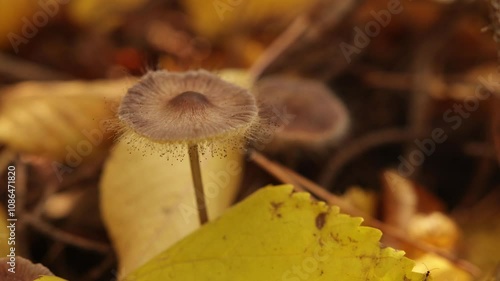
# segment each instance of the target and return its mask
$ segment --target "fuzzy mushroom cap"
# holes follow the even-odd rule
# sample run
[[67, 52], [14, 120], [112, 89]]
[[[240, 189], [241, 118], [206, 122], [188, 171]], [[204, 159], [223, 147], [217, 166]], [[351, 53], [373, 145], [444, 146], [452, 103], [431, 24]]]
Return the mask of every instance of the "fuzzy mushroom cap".
[[138, 83], [128, 90], [121, 103], [118, 114], [120, 119], [136, 133], [154, 141], [163, 142], [194, 142], [234, 135], [244, 135], [258, 117], [258, 111], [254, 96], [247, 90], [225, 81], [215, 75], [203, 70], [180, 73], [175, 73], [164, 71], [156, 71], [146, 74]]
[[[349, 117], [348, 112], [341, 100], [337, 98], [333, 92], [323, 84], [313, 80], [282, 76], [272, 76], [257, 82], [256, 87], [256, 92], [262, 109], [260, 113], [263, 119], [280, 119], [283, 126], [282, 130], [277, 131], [275, 137], [276, 145], [281, 146], [285, 144], [289, 144], [318, 147], [338, 141], [346, 134], [349, 126]], [[274, 116], [279, 113], [283, 116]]]

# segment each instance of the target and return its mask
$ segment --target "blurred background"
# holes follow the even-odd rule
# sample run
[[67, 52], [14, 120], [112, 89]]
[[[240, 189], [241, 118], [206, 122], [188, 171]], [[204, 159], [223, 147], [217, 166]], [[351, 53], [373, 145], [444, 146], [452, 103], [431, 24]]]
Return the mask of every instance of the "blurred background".
[[[74, 280], [108, 280], [116, 278], [116, 259], [99, 214], [98, 181], [114, 138], [112, 133], [81, 135], [81, 130], [71, 131], [97, 120], [113, 118], [119, 98], [134, 81], [149, 70], [189, 71], [202, 68], [217, 73], [227, 69], [238, 69], [255, 79], [282, 76], [298, 81], [313, 81], [325, 85], [345, 111], [341, 114], [350, 121], [341, 126], [332, 121], [335, 138], [313, 144], [292, 142], [262, 149], [264, 154], [312, 180], [384, 221], [478, 266], [487, 280], [498, 280], [500, 220], [499, 164], [500, 156], [500, 100], [499, 67], [500, 13], [497, 1], [421, 0], [274, 0], [167, 0], [39, 0], [0, 0], [0, 141], [2, 145], [2, 164], [14, 158], [26, 173], [24, 190], [18, 191], [23, 205], [20, 209], [28, 218], [18, 232], [25, 244], [19, 247], [22, 255], [45, 265], [56, 275]], [[266, 184], [279, 182], [255, 164], [248, 161], [240, 190], [239, 200]], [[70, 156], [72, 147], [85, 139], [99, 139], [99, 145], [86, 157]], [[328, 109], [316, 120], [308, 119], [309, 113], [301, 108], [291, 113], [304, 115], [304, 135], [321, 120], [330, 118]], [[405, 186], [400, 195], [389, 192], [394, 186], [390, 176], [402, 178]], [[69, 244], [74, 237], [83, 237], [92, 244]], [[96, 96], [106, 101], [97, 105], [87, 101]], [[477, 277], [465, 274], [462, 280], [472, 280]], [[445, 230], [437, 234], [431, 232], [440, 226]], [[1, 189], [1, 198], [7, 200], [6, 190]], [[310, 106], [313, 110], [321, 105], [312, 101]], [[63, 232], [52, 237], [54, 227]], [[388, 245], [405, 248], [387, 239]], [[417, 219], [409, 227], [409, 218]], [[414, 251], [414, 258], [422, 254]], [[59, 124], [61, 118], [68, 122]]]

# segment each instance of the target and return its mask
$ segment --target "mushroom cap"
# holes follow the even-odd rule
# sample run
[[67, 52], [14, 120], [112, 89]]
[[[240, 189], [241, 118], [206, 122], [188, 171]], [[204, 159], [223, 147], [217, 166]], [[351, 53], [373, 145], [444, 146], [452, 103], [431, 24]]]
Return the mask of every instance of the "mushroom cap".
[[255, 88], [260, 105], [262, 109], [260, 113], [262, 118], [268, 120], [277, 118], [283, 125], [280, 130], [277, 130], [273, 141], [275, 145], [294, 145], [317, 148], [329, 144], [334, 143], [341, 139], [347, 132], [349, 125], [349, 117], [348, 112], [342, 101], [336, 97], [334, 93], [322, 83], [314, 80], [282, 76], [270, 76], [257, 82]]
[[158, 142], [184, 142], [195, 143], [209, 139], [226, 138], [239, 135], [244, 136], [258, 118], [258, 111], [254, 96], [247, 90], [223, 80], [215, 75], [203, 70], [180, 73], [161, 71], [149, 72], [135, 85], [128, 90], [121, 103], [118, 114], [120, 120], [136, 133], [148, 139]]

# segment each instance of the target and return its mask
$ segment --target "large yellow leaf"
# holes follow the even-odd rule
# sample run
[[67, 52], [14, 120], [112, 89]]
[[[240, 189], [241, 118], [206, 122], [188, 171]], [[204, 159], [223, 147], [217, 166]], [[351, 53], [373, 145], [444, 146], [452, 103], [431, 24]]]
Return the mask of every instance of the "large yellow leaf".
[[340, 214], [338, 207], [329, 207], [323, 202], [313, 202], [308, 193], [292, 193], [292, 186], [287, 185], [276, 187], [267, 187], [255, 193], [244, 201], [230, 209], [218, 219], [206, 225], [165, 251], [125, 278], [130, 281], [183, 280], [215, 280], [220, 281], [253, 280], [350, 280], [424, 280], [424, 274], [412, 272], [414, 262], [404, 257], [404, 252], [388, 248], [380, 248], [379, 241], [382, 234], [378, 229], [360, 226], [362, 219]]

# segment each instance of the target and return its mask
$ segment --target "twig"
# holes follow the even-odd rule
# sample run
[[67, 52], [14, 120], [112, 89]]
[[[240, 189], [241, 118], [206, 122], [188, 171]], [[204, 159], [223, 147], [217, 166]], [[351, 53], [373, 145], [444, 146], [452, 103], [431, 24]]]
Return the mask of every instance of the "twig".
[[432, 245], [422, 241], [417, 241], [408, 237], [406, 233], [401, 230], [386, 224], [364, 213], [348, 203], [341, 198], [332, 194], [322, 187], [295, 172], [268, 159], [260, 153], [253, 151], [249, 158], [264, 169], [273, 168], [267, 171], [278, 177], [278, 174], [273, 174], [278, 171], [280, 175], [285, 174], [293, 180], [291, 181], [297, 182], [307, 190], [319, 198], [323, 199], [330, 204], [339, 206], [342, 211], [350, 215], [362, 217], [367, 225], [378, 228], [385, 234], [390, 237], [413, 246], [414, 247], [423, 251], [434, 253], [448, 260], [457, 266], [477, 277], [480, 275], [481, 271], [478, 267], [467, 261], [461, 259]]
[[395, 143], [405, 141], [417, 136], [403, 129], [395, 128], [391, 128], [369, 133], [344, 145], [338, 152], [338, 153], [332, 156], [321, 173], [319, 181], [322, 186], [330, 187], [336, 180], [340, 172], [344, 166], [358, 156], [375, 147], [391, 143]]
[[87, 250], [102, 253], [108, 253], [111, 251], [111, 247], [104, 243], [87, 239], [61, 230], [53, 226], [30, 214], [25, 214], [23, 218], [26, 222], [28, 224], [40, 232], [58, 241]]

